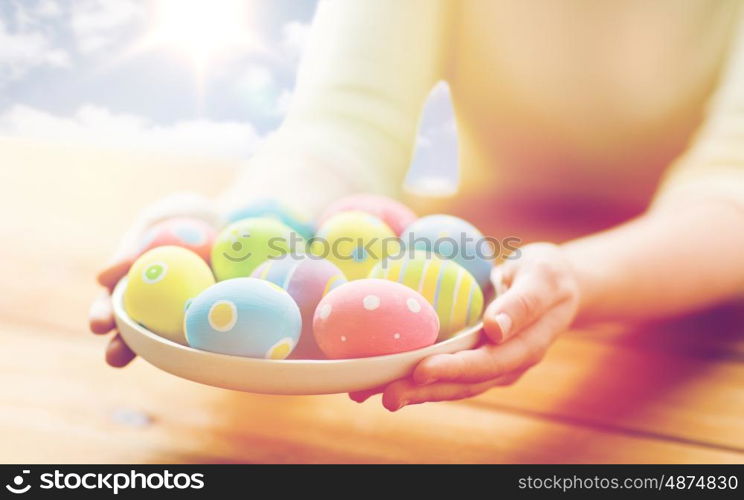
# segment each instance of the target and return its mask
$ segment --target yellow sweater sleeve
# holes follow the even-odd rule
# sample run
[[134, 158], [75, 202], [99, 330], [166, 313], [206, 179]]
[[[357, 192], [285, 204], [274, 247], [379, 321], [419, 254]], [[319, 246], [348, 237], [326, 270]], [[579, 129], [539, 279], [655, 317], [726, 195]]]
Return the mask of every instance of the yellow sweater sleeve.
[[671, 167], [657, 195], [656, 203], [680, 196], [712, 196], [723, 197], [739, 203], [744, 207], [744, 12], [742, 12], [737, 35], [732, 44], [730, 54], [718, 88], [709, 104], [706, 120], [697, 132], [689, 149]]
[[270, 138], [244, 175], [273, 195], [271, 185], [281, 184], [282, 195], [302, 199], [305, 205], [321, 205], [336, 196], [355, 191], [371, 191], [394, 195], [400, 190], [412, 155], [421, 110], [428, 93], [443, 76], [449, 37], [446, 31], [451, 0], [377, 0], [370, 2], [342, 0], [323, 0], [318, 6], [298, 74], [296, 87], [286, 119], [276, 134]]

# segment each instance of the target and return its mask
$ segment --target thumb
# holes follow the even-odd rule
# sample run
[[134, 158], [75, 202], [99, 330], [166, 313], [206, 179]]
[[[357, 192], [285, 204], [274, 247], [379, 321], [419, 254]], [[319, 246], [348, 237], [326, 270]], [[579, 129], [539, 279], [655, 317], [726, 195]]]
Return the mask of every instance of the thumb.
[[487, 308], [484, 314], [484, 330], [493, 343], [502, 343], [531, 324], [543, 314], [552, 305], [551, 296], [543, 282], [535, 275], [531, 273], [517, 274], [508, 290], [494, 300]]
[[119, 281], [127, 274], [133, 263], [134, 259], [132, 256], [115, 257], [111, 263], [98, 273], [97, 278], [98, 283], [105, 287], [110, 291], [114, 288]]

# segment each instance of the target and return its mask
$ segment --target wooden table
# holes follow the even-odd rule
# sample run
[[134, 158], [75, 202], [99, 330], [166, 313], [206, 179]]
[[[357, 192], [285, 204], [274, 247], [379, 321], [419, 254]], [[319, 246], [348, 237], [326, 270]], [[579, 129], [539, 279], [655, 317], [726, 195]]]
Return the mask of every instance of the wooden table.
[[194, 189], [213, 195], [231, 178], [234, 164], [165, 158], [0, 140], [0, 194], [2, 249], [0, 261], [0, 403], [0, 459], [4, 462], [673, 462], [744, 462], [744, 321], [741, 310], [726, 308], [703, 315], [643, 328], [606, 327], [563, 335], [542, 363], [527, 374], [519, 384], [461, 402], [420, 405], [390, 415], [376, 398], [360, 406], [343, 396], [285, 397], [244, 394], [198, 385], [161, 372], [141, 360], [120, 371], [103, 364], [104, 338], [87, 333], [86, 318], [89, 301], [98, 291], [92, 278], [139, 207], [174, 189]]

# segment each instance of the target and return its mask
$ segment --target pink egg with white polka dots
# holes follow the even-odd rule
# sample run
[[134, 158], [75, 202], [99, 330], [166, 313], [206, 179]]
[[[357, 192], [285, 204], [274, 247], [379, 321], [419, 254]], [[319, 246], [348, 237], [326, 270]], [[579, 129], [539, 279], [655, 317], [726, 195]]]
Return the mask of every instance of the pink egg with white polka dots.
[[399, 283], [380, 279], [361, 279], [341, 285], [326, 295], [319, 303], [313, 319], [313, 331], [317, 344], [326, 356], [333, 359], [356, 358], [391, 354], [414, 350], [433, 344], [436, 340], [439, 328], [439, 320], [434, 309], [421, 294]]

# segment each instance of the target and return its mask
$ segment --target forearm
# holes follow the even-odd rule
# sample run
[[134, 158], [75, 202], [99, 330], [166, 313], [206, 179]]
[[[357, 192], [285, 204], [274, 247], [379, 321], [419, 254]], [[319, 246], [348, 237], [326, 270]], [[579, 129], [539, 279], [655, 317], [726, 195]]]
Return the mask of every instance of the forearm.
[[453, 6], [446, 0], [378, 0], [374, 2], [349, 2], [345, 0], [332, 0], [319, 4], [299, 71], [290, 109], [280, 129], [261, 149], [228, 195], [228, 206], [236, 198], [250, 198], [258, 195], [278, 197], [310, 212], [351, 191], [370, 191], [394, 196], [401, 188], [412, 154], [420, 111], [428, 93], [437, 81], [444, 77], [445, 51], [450, 44], [447, 28]]
[[733, 200], [702, 198], [697, 200], [670, 202], [654, 208], [642, 216], [614, 229], [567, 243], [564, 247], [579, 281], [581, 300], [578, 317], [580, 321], [648, 318], [676, 314], [700, 308], [731, 298], [744, 291], [744, 260], [741, 253], [744, 248], [744, 205]]
[[220, 213], [225, 214], [235, 209], [241, 208], [251, 201], [263, 198], [274, 198], [310, 216], [333, 200], [356, 191], [372, 190], [363, 183], [349, 182], [345, 175], [339, 175], [338, 171], [345, 168], [354, 171], [359, 170], [352, 158], [330, 151], [322, 153], [312, 148], [299, 145], [291, 138], [287, 139], [276, 137], [236, 172], [235, 178], [216, 201]]

